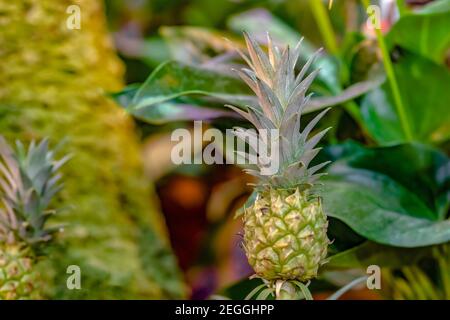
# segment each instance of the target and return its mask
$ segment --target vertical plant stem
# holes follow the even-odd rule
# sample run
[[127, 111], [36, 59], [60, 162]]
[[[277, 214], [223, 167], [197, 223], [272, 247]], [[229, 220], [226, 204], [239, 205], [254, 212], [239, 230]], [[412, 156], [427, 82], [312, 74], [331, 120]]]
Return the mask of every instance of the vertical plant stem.
[[[321, 0], [310, 0], [310, 5], [315, 19], [318, 26], [326, 47], [327, 51], [336, 56], [339, 54], [335, 35], [327, 12], [325, 6]], [[353, 116], [358, 123], [362, 123], [360, 111], [357, 105], [352, 101], [350, 101], [344, 104], [345, 109]]]
[[399, 12], [399, 16], [401, 17], [402, 16], [406, 13], [407, 9], [405, 2], [405, 0], [396, 0], [397, 7]]
[[385, 67], [390, 86], [392, 91], [395, 105], [397, 110], [401, 125], [404, 131], [407, 140], [412, 140], [412, 133], [403, 102], [401, 96], [400, 91], [390, 58], [381, 30], [377, 29], [375, 31], [382, 55], [383, 63]]
[[327, 49], [331, 54], [336, 54], [338, 53], [336, 40], [335, 35], [332, 28], [330, 20], [325, 7], [321, 0], [310, 0], [310, 5], [314, 16], [317, 23]]
[[[385, 68], [390, 87], [392, 91], [394, 102], [401, 125], [403, 131], [407, 140], [410, 141], [412, 140], [412, 132], [408, 118], [405, 109], [401, 96], [398, 84], [393, 68], [392, 62], [390, 58], [384, 38], [382, 34], [381, 29], [375, 28], [376, 37], [381, 51], [382, 56], [383, 64]], [[370, 5], [370, 0], [361, 0], [366, 8]]]

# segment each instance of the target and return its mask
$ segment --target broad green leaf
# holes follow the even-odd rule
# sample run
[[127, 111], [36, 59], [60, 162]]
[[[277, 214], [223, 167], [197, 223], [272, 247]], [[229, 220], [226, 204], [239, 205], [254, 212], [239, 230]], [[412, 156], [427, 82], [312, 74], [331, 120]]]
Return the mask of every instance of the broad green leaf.
[[136, 93], [133, 98], [127, 109], [133, 113], [140, 109], [150, 107], [154, 105], [174, 99], [184, 95], [203, 95], [212, 97], [230, 103], [243, 104], [249, 101], [249, 91], [239, 79], [226, 76], [198, 67], [184, 65], [173, 61], [169, 61], [160, 65], [149, 77]]
[[332, 217], [328, 217], [328, 226], [327, 233], [328, 237], [332, 242], [328, 248], [328, 255], [331, 256], [347, 250], [363, 243], [366, 239], [353, 231], [350, 227], [343, 222], [338, 219]]
[[170, 53], [169, 48], [167, 44], [162, 38], [157, 36], [153, 36], [144, 40], [141, 51], [139, 53], [139, 57], [148, 65], [153, 68], [157, 67], [158, 65], [167, 60]]
[[448, 1], [441, 1], [440, 7], [435, 6], [434, 10], [426, 8], [420, 12], [416, 13], [406, 14], [399, 19], [394, 25], [388, 34], [386, 38], [391, 47], [396, 45], [419, 54], [432, 60], [439, 64], [445, 64], [446, 55], [450, 46], [450, 34], [449, 30], [450, 26], [450, 6]]
[[[401, 246], [420, 246], [448, 241], [449, 221], [445, 219], [450, 204], [450, 160], [446, 155], [429, 146], [418, 144], [406, 144], [388, 147], [367, 148], [353, 142], [349, 142], [325, 148], [318, 161], [331, 160], [335, 162], [328, 169], [329, 177], [324, 179], [325, 185], [322, 191], [327, 213], [349, 225], [355, 232], [376, 242]], [[408, 238], [414, 238], [408, 245]]]
[[[450, 91], [448, 87], [450, 80], [450, 73], [447, 69], [436, 64], [431, 61], [420, 56], [409, 52], [405, 52], [394, 64], [394, 70], [399, 86], [403, 103], [406, 109], [407, 117], [411, 125], [414, 140], [426, 143], [438, 143], [450, 139], [450, 115], [448, 103], [450, 99]], [[406, 141], [395, 110], [389, 84], [385, 82], [381, 87], [367, 94], [362, 101], [361, 113], [365, 126], [374, 139], [381, 145], [390, 145]]]
[[350, 168], [339, 163], [334, 163], [329, 170], [330, 176], [324, 180], [324, 184], [321, 189], [325, 211], [329, 216], [334, 217], [344, 222], [359, 234], [377, 243], [401, 247], [417, 247], [443, 243], [450, 241], [450, 220], [436, 221], [436, 215], [414, 194], [389, 177], [379, 173], [366, 170]]
[[449, 206], [450, 198], [450, 160], [446, 155], [435, 149], [429, 146], [420, 144], [405, 144], [387, 147], [367, 148], [351, 143], [347, 143], [342, 145], [332, 146], [325, 149], [325, 156], [323, 161], [344, 158], [340, 162], [354, 168], [365, 169], [383, 174], [388, 176], [400, 184], [420, 198], [425, 204], [435, 212], [435, 216], [440, 219], [444, 218]]
[[[160, 103], [147, 107], [130, 110], [133, 116], [146, 122], [157, 125], [180, 121], [207, 120], [224, 117], [232, 118], [238, 116], [234, 112], [222, 108], [218, 109], [216, 108], [204, 107], [195, 103], [196, 102], [185, 103], [178, 101], [170, 100], [165, 102]], [[129, 106], [140, 85], [138, 84], [134, 84], [125, 88], [120, 92], [112, 94], [112, 97], [121, 105], [125, 108]]]
[[136, 83], [127, 86], [121, 90], [121, 91], [110, 94], [111, 97], [120, 105], [125, 108], [129, 106], [132, 100], [136, 93], [139, 89], [141, 85], [142, 84]]
[[353, 140], [346, 140], [345, 142], [338, 144], [334, 144], [326, 146], [319, 153], [313, 161], [312, 165], [321, 163], [327, 161], [335, 162], [336, 161], [356, 154], [360, 152], [366, 152], [367, 147]]
[[411, 265], [430, 253], [431, 251], [429, 247], [419, 248], [402, 248], [378, 244], [371, 241], [366, 241], [362, 244], [329, 257], [329, 262], [324, 266], [324, 270], [344, 269], [353, 268], [366, 268], [370, 265], [377, 265], [381, 267], [392, 268], [398, 268], [407, 265]]

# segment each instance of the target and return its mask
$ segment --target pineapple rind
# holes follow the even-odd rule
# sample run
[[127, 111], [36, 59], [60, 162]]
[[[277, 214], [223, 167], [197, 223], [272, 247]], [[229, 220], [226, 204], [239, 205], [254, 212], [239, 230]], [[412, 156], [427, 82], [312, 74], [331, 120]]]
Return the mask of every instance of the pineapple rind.
[[0, 244], [0, 300], [35, 300], [41, 298], [37, 289], [36, 283], [39, 281], [39, 275], [33, 266], [35, 259], [28, 247], [26, 246], [14, 244]]
[[293, 280], [306, 281], [316, 277], [320, 266], [325, 260], [329, 241], [327, 237], [327, 231], [328, 223], [319, 198], [309, 196], [307, 192], [301, 192], [298, 188], [294, 191], [272, 189], [260, 193], [258, 198], [252, 206], [245, 209], [244, 218], [244, 246], [248, 260], [257, 275], [267, 280]]

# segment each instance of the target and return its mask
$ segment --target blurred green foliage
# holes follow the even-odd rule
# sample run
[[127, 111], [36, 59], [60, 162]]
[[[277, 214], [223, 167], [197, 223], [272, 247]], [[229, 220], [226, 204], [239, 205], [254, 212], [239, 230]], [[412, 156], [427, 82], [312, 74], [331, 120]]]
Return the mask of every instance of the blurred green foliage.
[[[47, 286], [43, 288], [46, 297], [57, 299], [118, 299], [179, 298], [184, 296], [184, 286], [174, 257], [169, 248], [163, 223], [157, 208], [151, 184], [143, 177], [139, 143], [132, 122], [106, 94], [106, 90], [117, 90], [121, 87], [123, 67], [113, 50], [107, 33], [102, 1], [83, 2], [83, 26], [81, 30], [68, 30], [60, 24], [67, 19], [66, 9], [73, 1], [39, 0], [10, 1], [1, 0], [0, 55], [0, 132], [10, 141], [19, 140], [24, 143], [48, 137], [53, 145], [60, 145], [59, 153], [72, 155], [72, 160], [63, 168], [64, 186], [57, 205], [66, 209], [52, 219], [53, 223], [65, 226], [65, 230], [57, 240], [55, 247], [48, 248], [40, 267]], [[69, 290], [66, 285], [67, 275], [66, 270], [69, 265], [78, 265], [81, 269], [82, 290]]]

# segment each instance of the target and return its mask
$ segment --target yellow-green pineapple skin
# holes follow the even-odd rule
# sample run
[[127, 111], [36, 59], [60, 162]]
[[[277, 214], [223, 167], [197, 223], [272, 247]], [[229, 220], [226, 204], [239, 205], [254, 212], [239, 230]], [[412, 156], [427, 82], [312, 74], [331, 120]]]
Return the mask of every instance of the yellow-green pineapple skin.
[[319, 198], [309, 196], [307, 192], [280, 190], [271, 189], [265, 192], [260, 193], [253, 205], [245, 210], [244, 217], [244, 246], [248, 260], [258, 276], [268, 280], [293, 280], [306, 281], [316, 277], [320, 266], [324, 263], [329, 242], [327, 235], [328, 222]]
[[36, 283], [39, 279], [39, 275], [34, 266], [35, 257], [33, 256], [28, 247], [15, 244], [0, 244], [0, 300], [31, 300], [40, 299], [39, 291], [36, 288]]

